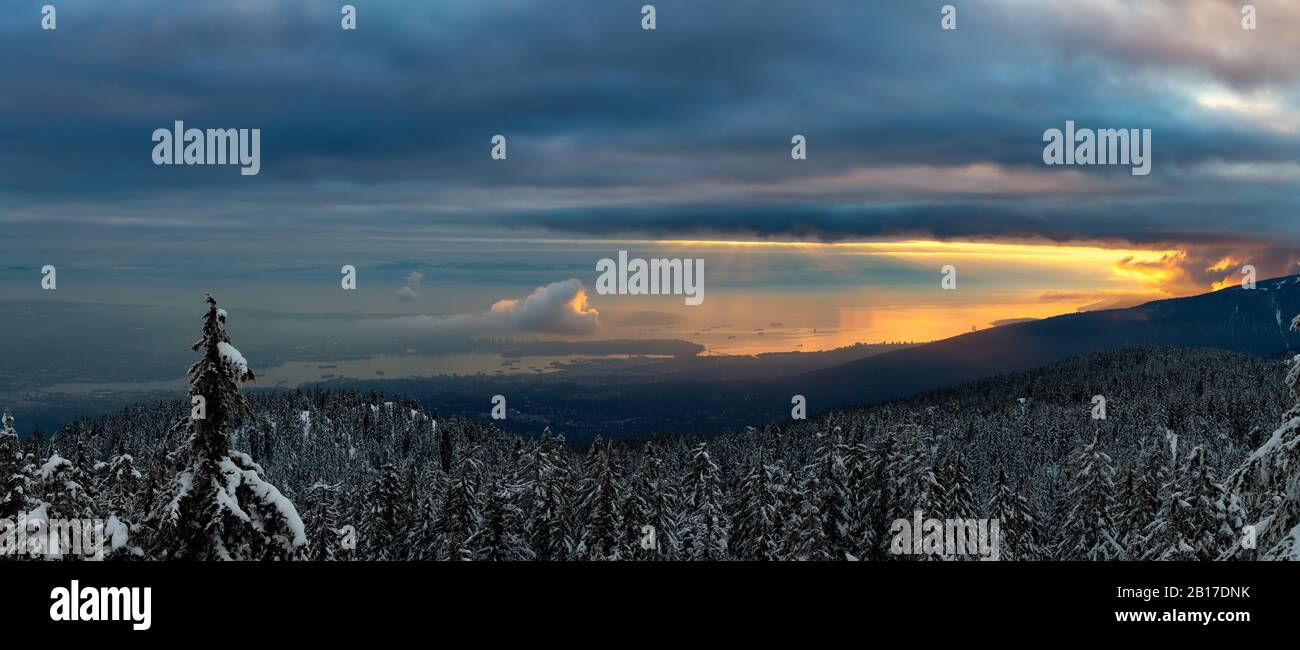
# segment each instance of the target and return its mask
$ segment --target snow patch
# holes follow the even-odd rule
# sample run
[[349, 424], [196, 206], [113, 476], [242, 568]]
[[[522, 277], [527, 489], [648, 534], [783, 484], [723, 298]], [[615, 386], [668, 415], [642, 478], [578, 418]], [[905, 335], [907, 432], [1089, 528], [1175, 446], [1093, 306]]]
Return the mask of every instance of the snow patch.
[[234, 370], [237, 379], [242, 381], [242, 377], [248, 373], [248, 363], [240, 351], [228, 343], [224, 342], [219, 342], [217, 346], [222, 359], [229, 363]]
[[59, 456], [55, 453], [44, 463], [40, 469], [40, 475], [43, 480], [48, 480], [61, 466], [65, 466], [71, 469], [73, 464], [70, 461]]

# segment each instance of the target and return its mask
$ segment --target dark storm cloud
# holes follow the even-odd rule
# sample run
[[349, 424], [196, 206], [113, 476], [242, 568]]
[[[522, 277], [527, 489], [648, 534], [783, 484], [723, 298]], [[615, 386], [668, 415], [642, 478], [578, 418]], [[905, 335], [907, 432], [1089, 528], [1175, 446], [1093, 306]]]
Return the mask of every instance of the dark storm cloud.
[[[1007, 0], [960, 3], [958, 31], [941, 32], [937, 2], [783, 2], [659, 0], [657, 31], [639, 29], [641, 1], [360, 1], [357, 32], [339, 30], [338, 4], [303, 0], [128, 2], [62, 1], [57, 32], [40, 31], [37, 14], [7, 9], [0, 27], [0, 54], [17, 64], [0, 68], [0, 223], [35, 237], [66, 221], [137, 235], [215, 220], [235, 232], [264, 233], [307, 228], [338, 235], [439, 225], [460, 232], [497, 228], [607, 235], [641, 233], [672, 237], [707, 233], [834, 240], [873, 236], [1104, 238], [1138, 242], [1294, 238], [1297, 203], [1296, 67], [1298, 9], [1264, 0], [1258, 32], [1245, 34], [1236, 21], [1237, 2], [1152, 2], [1140, 12], [1113, 2], [1035, 3]], [[1069, 119], [1083, 126], [1154, 129], [1154, 173], [1139, 179], [1111, 170], [1044, 168], [1041, 133]], [[262, 172], [246, 178], [230, 167], [156, 167], [150, 163], [150, 133], [181, 118], [192, 128], [262, 128]], [[509, 137], [509, 160], [489, 160], [489, 138], [499, 132]], [[809, 137], [809, 160], [791, 161], [788, 143], [795, 132]]]

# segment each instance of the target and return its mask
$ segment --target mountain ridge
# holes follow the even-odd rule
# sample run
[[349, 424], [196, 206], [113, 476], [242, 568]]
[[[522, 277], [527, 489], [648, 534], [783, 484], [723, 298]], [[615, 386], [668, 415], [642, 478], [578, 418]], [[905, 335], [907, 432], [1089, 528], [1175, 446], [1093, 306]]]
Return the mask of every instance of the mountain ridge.
[[1180, 347], [1209, 347], [1245, 352], [1268, 358], [1300, 347], [1300, 334], [1288, 330], [1291, 317], [1300, 312], [1300, 276], [1287, 276], [1258, 282], [1254, 289], [1231, 287], [1197, 295], [1156, 300], [1132, 307], [1066, 314], [982, 330], [805, 373], [788, 380], [799, 387], [819, 409], [883, 401], [1005, 373], [1034, 368], [1082, 354], [1119, 347], [1159, 344]]

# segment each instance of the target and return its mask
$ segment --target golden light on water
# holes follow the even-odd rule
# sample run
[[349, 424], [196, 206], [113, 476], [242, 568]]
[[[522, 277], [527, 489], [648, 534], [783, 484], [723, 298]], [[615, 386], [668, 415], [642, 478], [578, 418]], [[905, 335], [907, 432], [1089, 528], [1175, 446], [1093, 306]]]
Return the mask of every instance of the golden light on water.
[[[684, 338], [705, 345], [714, 353], [751, 354], [764, 352], [825, 350], [859, 343], [938, 340], [1017, 319], [1038, 319], [1089, 309], [1122, 307], [1180, 294], [1186, 288], [1180, 266], [1188, 260], [1185, 251], [1168, 247], [1145, 248], [1084, 243], [913, 240], [827, 243], [798, 241], [690, 240], [675, 239], [642, 243], [676, 255], [708, 257], [713, 281], [704, 305], [678, 310], [668, 300], [662, 304], [683, 319], [676, 325], [637, 333], [641, 336]], [[809, 280], [764, 286], [756, 278], [792, 266]], [[961, 272], [958, 291], [940, 290], [940, 270], [951, 263]]]

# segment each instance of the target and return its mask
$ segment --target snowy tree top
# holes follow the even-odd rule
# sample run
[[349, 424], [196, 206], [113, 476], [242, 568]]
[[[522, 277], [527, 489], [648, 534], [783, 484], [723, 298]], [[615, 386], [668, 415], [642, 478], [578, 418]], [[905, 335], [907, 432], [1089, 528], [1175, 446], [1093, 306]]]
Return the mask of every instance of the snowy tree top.
[[60, 457], [57, 453], [53, 453], [42, 466], [39, 471], [42, 479], [47, 480], [57, 472], [62, 467], [72, 468], [72, 463], [67, 459]]
[[247, 375], [249, 370], [247, 361], [239, 350], [229, 343], [223, 341], [216, 344], [221, 355], [222, 359], [228, 363], [234, 371], [235, 376], [241, 381]]

